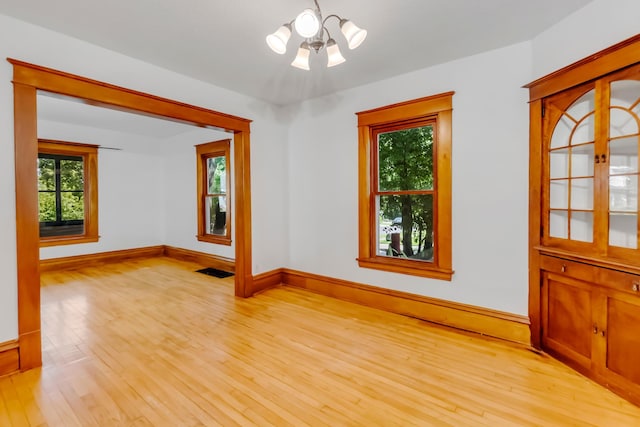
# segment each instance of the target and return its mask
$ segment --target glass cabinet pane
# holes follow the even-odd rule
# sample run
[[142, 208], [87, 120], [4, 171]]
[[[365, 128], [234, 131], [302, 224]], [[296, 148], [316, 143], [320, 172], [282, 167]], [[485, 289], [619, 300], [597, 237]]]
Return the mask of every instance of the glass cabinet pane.
[[554, 150], [550, 152], [550, 178], [565, 178], [569, 177], [569, 148]]
[[593, 212], [572, 212], [571, 215], [570, 228], [571, 232], [570, 239], [578, 241], [589, 242], [593, 241]]
[[637, 214], [611, 214], [609, 218], [609, 245], [619, 247], [637, 249], [638, 221]]
[[610, 88], [611, 92], [610, 97], [610, 138], [614, 138], [620, 136], [635, 135], [639, 133], [638, 118], [640, 111], [640, 81], [634, 80], [619, 80], [611, 83]]
[[569, 180], [555, 180], [550, 182], [550, 209], [568, 209], [569, 191]]
[[568, 211], [557, 211], [553, 210], [550, 212], [549, 233], [551, 237], [567, 239], [569, 234], [568, 231]]
[[571, 188], [570, 207], [571, 209], [586, 210], [592, 210], [593, 208], [594, 193], [593, 178], [571, 179]]
[[584, 143], [594, 141], [595, 125], [595, 118], [594, 114], [590, 114], [577, 123], [574, 129], [573, 134], [571, 138], [571, 145], [575, 145]]
[[615, 175], [633, 173], [638, 173], [638, 148], [639, 140], [638, 136], [633, 136], [624, 138], [611, 140], [609, 144], [609, 175]]
[[636, 213], [638, 210], [638, 175], [620, 175], [618, 176], [611, 176], [609, 179], [609, 210], [615, 212], [629, 212]]
[[571, 148], [571, 177], [590, 177], [594, 175], [594, 144], [586, 144]]

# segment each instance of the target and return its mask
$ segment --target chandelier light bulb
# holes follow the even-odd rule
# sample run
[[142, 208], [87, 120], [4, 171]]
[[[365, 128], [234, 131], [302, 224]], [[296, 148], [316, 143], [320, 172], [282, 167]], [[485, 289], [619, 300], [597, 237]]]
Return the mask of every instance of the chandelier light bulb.
[[346, 61], [342, 55], [337, 44], [334, 39], [329, 39], [326, 44], [328, 60], [327, 67], [332, 67], [340, 64]]
[[320, 20], [318, 16], [314, 10], [310, 9], [306, 9], [299, 14], [295, 20], [295, 29], [299, 35], [305, 38], [310, 38], [317, 34], [320, 28]]
[[303, 42], [300, 46], [298, 50], [297, 56], [291, 64], [294, 67], [305, 70], [310, 70], [309, 63], [310, 50], [307, 42]]
[[291, 35], [291, 26], [288, 24], [284, 24], [275, 32], [271, 34], [266, 37], [266, 41], [268, 45], [275, 53], [282, 54], [286, 53], [286, 46]]
[[367, 31], [358, 27], [351, 21], [343, 18], [340, 22], [340, 27], [342, 32], [348, 43], [349, 49], [354, 49], [358, 47], [365, 39], [367, 35]]

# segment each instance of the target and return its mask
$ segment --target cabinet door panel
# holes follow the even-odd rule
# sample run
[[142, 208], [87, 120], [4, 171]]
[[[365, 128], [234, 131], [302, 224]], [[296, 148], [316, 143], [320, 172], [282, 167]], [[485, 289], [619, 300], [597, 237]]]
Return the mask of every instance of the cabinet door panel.
[[640, 324], [640, 299], [628, 297], [609, 297], [607, 303], [607, 353], [606, 368], [640, 386], [640, 334], [638, 328]]
[[591, 293], [586, 283], [546, 273], [543, 287], [546, 291], [543, 300], [543, 342], [545, 347], [587, 369], [591, 366], [593, 327]]

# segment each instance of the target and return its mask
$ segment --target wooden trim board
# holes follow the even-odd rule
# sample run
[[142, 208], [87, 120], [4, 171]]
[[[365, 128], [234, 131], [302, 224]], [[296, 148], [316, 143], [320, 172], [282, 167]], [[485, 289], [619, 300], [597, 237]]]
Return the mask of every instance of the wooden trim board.
[[0, 343], [0, 377], [6, 375], [19, 371], [19, 342], [16, 340], [7, 342], [3, 343]]
[[230, 272], [235, 272], [235, 263], [233, 259], [195, 251], [162, 245], [155, 246], [98, 253], [83, 255], [40, 260], [40, 271], [48, 271], [72, 269], [102, 264], [102, 263], [117, 262], [137, 258], [142, 258], [162, 256], [167, 256], [173, 258], [192, 262]]
[[40, 272], [49, 271], [73, 269], [101, 264], [102, 263], [122, 261], [135, 258], [156, 257], [164, 254], [164, 246], [160, 245], [148, 247], [122, 250], [75, 256], [47, 259], [40, 261]]
[[281, 285], [283, 281], [284, 274], [286, 270], [281, 268], [267, 272], [254, 276], [253, 281], [253, 285], [252, 292], [255, 296], [255, 294], [274, 287]]
[[282, 281], [286, 285], [305, 289], [328, 296], [376, 308], [467, 331], [489, 336], [525, 345], [530, 347], [529, 319], [525, 316], [517, 315], [469, 305], [452, 302], [361, 284], [293, 270], [284, 270]]
[[164, 246], [164, 255], [172, 258], [192, 262], [206, 266], [233, 273], [235, 273], [235, 260], [220, 256], [196, 251], [169, 246]]

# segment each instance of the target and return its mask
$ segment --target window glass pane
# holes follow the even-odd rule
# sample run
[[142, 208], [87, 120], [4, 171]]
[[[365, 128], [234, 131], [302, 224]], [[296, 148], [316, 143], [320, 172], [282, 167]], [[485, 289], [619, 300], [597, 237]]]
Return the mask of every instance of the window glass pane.
[[377, 200], [378, 210], [377, 214], [378, 224], [377, 254], [384, 256], [408, 258], [425, 261], [433, 262], [434, 240], [433, 195], [406, 195], [378, 196]]
[[55, 162], [53, 159], [43, 158], [38, 158], [38, 190], [55, 190]]
[[61, 221], [84, 220], [84, 193], [80, 192], [61, 192], [61, 210], [62, 216]]
[[415, 190], [429, 190], [434, 188], [433, 175], [433, 125], [419, 127], [383, 133], [378, 134], [378, 162], [379, 190], [384, 191]]
[[60, 160], [60, 175], [61, 191], [83, 191], [84, 185], [83, 160], [81, 156], [73, 160]]
[[226, 236], [226, 213], [227, 203], [226, 196], [207, 196], [205, 206], [206, 211], [205, 214], [205, 225], [207, 234]]
[[41, 222], [56, 221], [56, 208], [55, 193], [51, 192], [41, 192], [38, 194], [39, 198], [39, 221]]
[[226, 194], [226, 160], [224, 156], [220, 156], [216, 157], [207, 158], [207, 185], [209, 194]]

